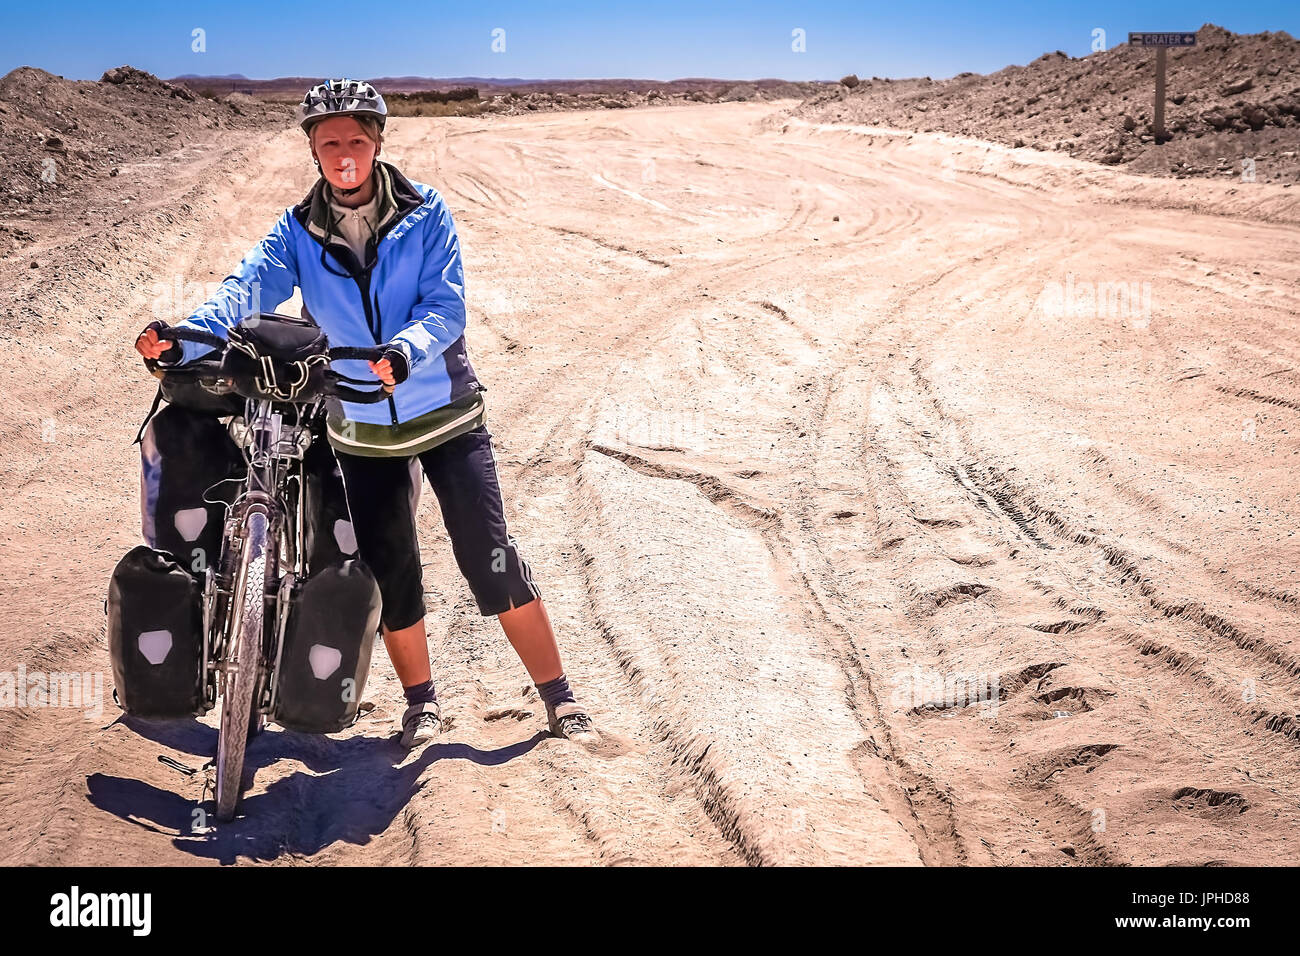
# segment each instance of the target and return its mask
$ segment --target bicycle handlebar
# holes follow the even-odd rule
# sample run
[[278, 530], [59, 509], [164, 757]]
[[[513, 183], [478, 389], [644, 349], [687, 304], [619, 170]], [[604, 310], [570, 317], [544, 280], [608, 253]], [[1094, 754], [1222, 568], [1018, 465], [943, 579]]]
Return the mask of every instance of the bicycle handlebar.
[[189, 341], [208, 345], [223, 350], [228, 341], [215, 334], [201, 330], [181, 327], [169, 327], [162, 331], [167, 334], [159, 334], [160, 341], [169, 338], [179, 341]]
[[[156, 360], [145, 358], [145, 363], [150, 372], [159, 378], [166, 376], [182, 381], [190, 381], [207, 388], [219, 379], [230, 380], [219, 360], [201, 358], [178, 366], [164, 365]], [[364, 380], [352, 378], [327, 368], [325, 372], [326, 385], [324, 392], [343, 401], [359, 404], [373, 404], [385, 400], [391, 395], [392, 387], [385, 385], [373, 390], [359, 390], [341, 383], [346, 382], [364, 384]], [[228, 345], [227, 340], [207, 331], [170, 326], [159, 335], [159, 340], [189, 341], [223, 350]], [[328, 348], [329, 361], [344, 360], [380, 361], [382, 350], [376, 347], [355, 347], [342, 346]]]

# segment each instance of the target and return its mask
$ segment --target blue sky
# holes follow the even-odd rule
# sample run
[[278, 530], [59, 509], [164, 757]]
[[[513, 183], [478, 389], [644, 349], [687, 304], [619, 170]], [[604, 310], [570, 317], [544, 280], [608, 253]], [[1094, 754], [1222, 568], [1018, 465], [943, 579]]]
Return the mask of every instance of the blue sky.
[[[359, 2], [352, 0], [109, 3], [52, 1], [9, 5], [0, 37], [0, 75], [20, 65], [36, 66], [72, 79], [97, 79], [108, 68], [126, 63], [158, 75], [242, 73], [251, 77], [348, 75], [366, 77], [405, 75], [547, 78], [623, 77], [669, 79], [681, 77], [835, 79], [845, 74], [945, 78], [966, 70], [985, 73], [1059, 49], [1078, 57], [1090, 52], [1094, 27], [1106, 30], [1108, 47], [1123, 41], [1129, 30], [1195, 30], [1208, 21], [1240, 33], [1283, 30], [1300, 37], [1300, 1], [1250, 0], [1243, 2], [958, 2], [941, 0], [707, 3], [669, 0], [632, 4], [571, 0], [567, 2]], [[206, 51], [193, 52], [192, 30], [204, 29]], [[806, 51], [792, 51], [792, 30], [804, 30]], [[493, 29], [504, 30], [505, 50], [493, 52]]]

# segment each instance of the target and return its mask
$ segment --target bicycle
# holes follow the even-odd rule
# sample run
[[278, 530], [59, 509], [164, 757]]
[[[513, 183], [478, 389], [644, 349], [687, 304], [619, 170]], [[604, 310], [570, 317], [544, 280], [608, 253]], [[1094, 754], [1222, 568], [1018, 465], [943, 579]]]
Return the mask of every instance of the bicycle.
[[168, 388], [195, 386], [216, 397], [235, 395], [244, 398], [244, 415], [232, 417], [228, 430], [244, 457], [248, 469], [237, 495], [227, 507], [219, 560], [205, 566], [202, 596], [202, 695], [207, 710], [221, 703], [215, 771], [216, 816], [221, 822], [233, 819], [241, 793], [247, 740], [277, 708], [281, 659], [296, 581], [305, 574], [303, 459], [313, 439], [312, 424], [329, 398], [368, 404], [388, 400], [392, 386], [362, 391], [343, 383], [373, 384], [373, 380], [353, 379], [328, 367], [332, 361], [351, 359], [380, 360], [380, 348], [321, 347], [302, 357], [293, 341], [285, 347], [271, 339], [301, 339], [304, 328], [315, 329], [319, 342], [326, 341], [313, 322], [274, 313], [255, 313], [230, 331], [230, 339], [182, 327], [168, 328], [162, 337], [212, 346], [219, 358], [201, 358], [178, 367], [145, 359], [146, 368]]

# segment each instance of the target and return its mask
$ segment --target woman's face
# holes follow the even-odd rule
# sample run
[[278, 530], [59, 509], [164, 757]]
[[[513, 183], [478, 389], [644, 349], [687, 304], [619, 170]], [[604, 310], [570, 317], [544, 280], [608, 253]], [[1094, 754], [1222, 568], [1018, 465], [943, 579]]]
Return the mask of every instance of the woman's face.
[[361, 125], [354, 117], [342, 116], [320, 121], [311, 127], [312, 156], [320, 163], [322, 174], [330, 184], [341, 190], [349, 190], [362, 186], [370, 175], [380, 147], [369, 138]]

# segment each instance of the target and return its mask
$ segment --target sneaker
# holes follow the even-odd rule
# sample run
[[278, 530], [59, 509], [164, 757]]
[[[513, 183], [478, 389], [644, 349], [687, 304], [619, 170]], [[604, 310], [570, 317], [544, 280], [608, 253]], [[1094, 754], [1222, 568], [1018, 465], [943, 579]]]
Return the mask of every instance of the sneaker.
[[418, 744], [424, 743], [437, 737], [442, 728], [439, 705], [435, 702], [411, 704], [406, 710], [402, 719], [403, 733], [400, 745], [409, 750]]
[[547, 705], [548, 729], [552, 735], [566, 739], [580, 740], [585, 743], [599, 741], [599, 736], [590, 717], [581, 705], [571, 702], [560, 704], [553, 708]]

